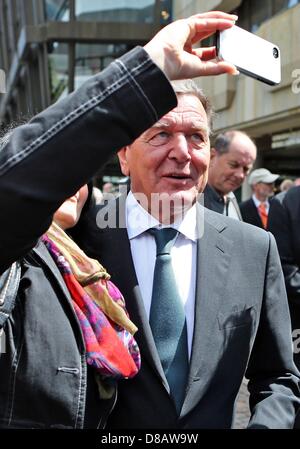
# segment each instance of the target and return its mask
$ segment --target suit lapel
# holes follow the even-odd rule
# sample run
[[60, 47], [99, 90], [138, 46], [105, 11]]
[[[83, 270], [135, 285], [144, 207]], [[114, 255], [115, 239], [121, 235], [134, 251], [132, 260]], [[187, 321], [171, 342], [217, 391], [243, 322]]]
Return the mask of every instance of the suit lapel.
[[203, 231], [197, 242], [197, 266], [194, 331], [192, 349], [190, 368], [186, 397], [182, 409], [182, 414], [187, 414], [199, 401], [204, 392], [204, 388], [208, 385], [211, 372], [207, 372], [208, 368], [207, 363], [207, 356], [213, 348], [215, 325], [219, 309], [222, 303], [222, 295], [224, 290], [224, 286], [228, 275], [228, 270], [231, 257], [231, 247], [233, 242], [225, 237], [221, 232], [227, 227], [218, 219], [218, 214], [212, 213], [206, 209], [199, 208], [200, 215], [202, 214], [200, 221]]

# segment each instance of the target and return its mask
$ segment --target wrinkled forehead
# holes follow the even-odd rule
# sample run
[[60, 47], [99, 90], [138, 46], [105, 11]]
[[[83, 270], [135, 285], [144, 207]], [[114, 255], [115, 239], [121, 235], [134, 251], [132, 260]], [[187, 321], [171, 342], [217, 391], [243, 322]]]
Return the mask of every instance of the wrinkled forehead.
[[203, 106], [200, 100], [195, 95], [187, 94], [183, 94], [178, 96], [178, 105], [172, 110], [162, 117], [153, 127], [160, 127], [182, 125], [203, 128], [209, 129], [208, 118]]
[[248, 137], [244, 136], [238, 136], [240, 137], [235, 137], [232, 141], [229, 147], [229, 153], [234, 157], [239, 158], [243, 158], [244, 160], [248, 160], [252, 163], [256, 158], [257, 152], [256, 147], [254, 144]]
[[255, 161], [256, 157], [256, 148], [254, 144], [249, 140], [233, 140], [230, 145], [227, 153], [224, 153], [224, 155], [227, 155], [229, 159], [239, 161], [239, 162], [244, 164], [244, 165], [248, 164], [248, 165], [253, 163]]
[[230, 162], [232, 162], [244, 167], [250, 168], [252, 166], [255, 159], [252, 154], [251, 154], [245, 150], [232, 150], [227, 153], [224, 153], [223, 156]]

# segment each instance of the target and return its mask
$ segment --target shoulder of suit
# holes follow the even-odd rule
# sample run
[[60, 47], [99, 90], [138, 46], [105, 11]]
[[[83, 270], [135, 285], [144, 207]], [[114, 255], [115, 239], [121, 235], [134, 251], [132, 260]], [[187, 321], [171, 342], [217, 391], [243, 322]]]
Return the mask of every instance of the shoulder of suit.
[[289, 204], [295, 207], [297, 207], [300, 203], [300, 186], [295, 186], [290, 189], [286, 192], [283, 192], [277, 195], [274, 199], [275, 200], [276, 199], [282, 203], [287, 204]]
[[218, 232], [223, 233], [230, 237], [235, 241], [242, 239], [252, 240], [256, 242], [265, 242], [269, 241], [268, 232], [258, 227], [223, 215], [208, 209], [204, 207], [204, 219], [205, 223], [215, 228]]
[[252, 197], [247, 200], [243, 201], [239, 204], [240, 209], [241, 208], [246, 207], [249, 205], [254, 204]]

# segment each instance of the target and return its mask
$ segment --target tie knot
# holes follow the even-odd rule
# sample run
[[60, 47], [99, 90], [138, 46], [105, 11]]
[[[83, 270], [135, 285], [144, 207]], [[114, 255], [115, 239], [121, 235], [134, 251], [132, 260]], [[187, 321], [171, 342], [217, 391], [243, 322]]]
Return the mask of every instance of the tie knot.
[[264, 202], [262, 202], [259, 204], [259, 208], [262, 212], [266, 212], [266, 206]]
[[170, 254], [171, 249], [173, 245], [178, 234], [178, 231], [172, 228], [166, 228], [160, 229], [152, 228], [148, 230], [148, 231], [155, 239], [157, 250], [156, 256], [164, 254]]

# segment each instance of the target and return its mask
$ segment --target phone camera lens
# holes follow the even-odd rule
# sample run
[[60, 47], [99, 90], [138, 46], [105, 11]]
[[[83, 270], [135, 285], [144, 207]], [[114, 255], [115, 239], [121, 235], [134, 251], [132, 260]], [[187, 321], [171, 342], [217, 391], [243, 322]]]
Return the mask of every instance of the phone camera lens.
[[279, 52], [277, 48], [275, 46], [273, 49], [273, 55], [275, 59], [276, 57], [276, 60], [279, 56]]

